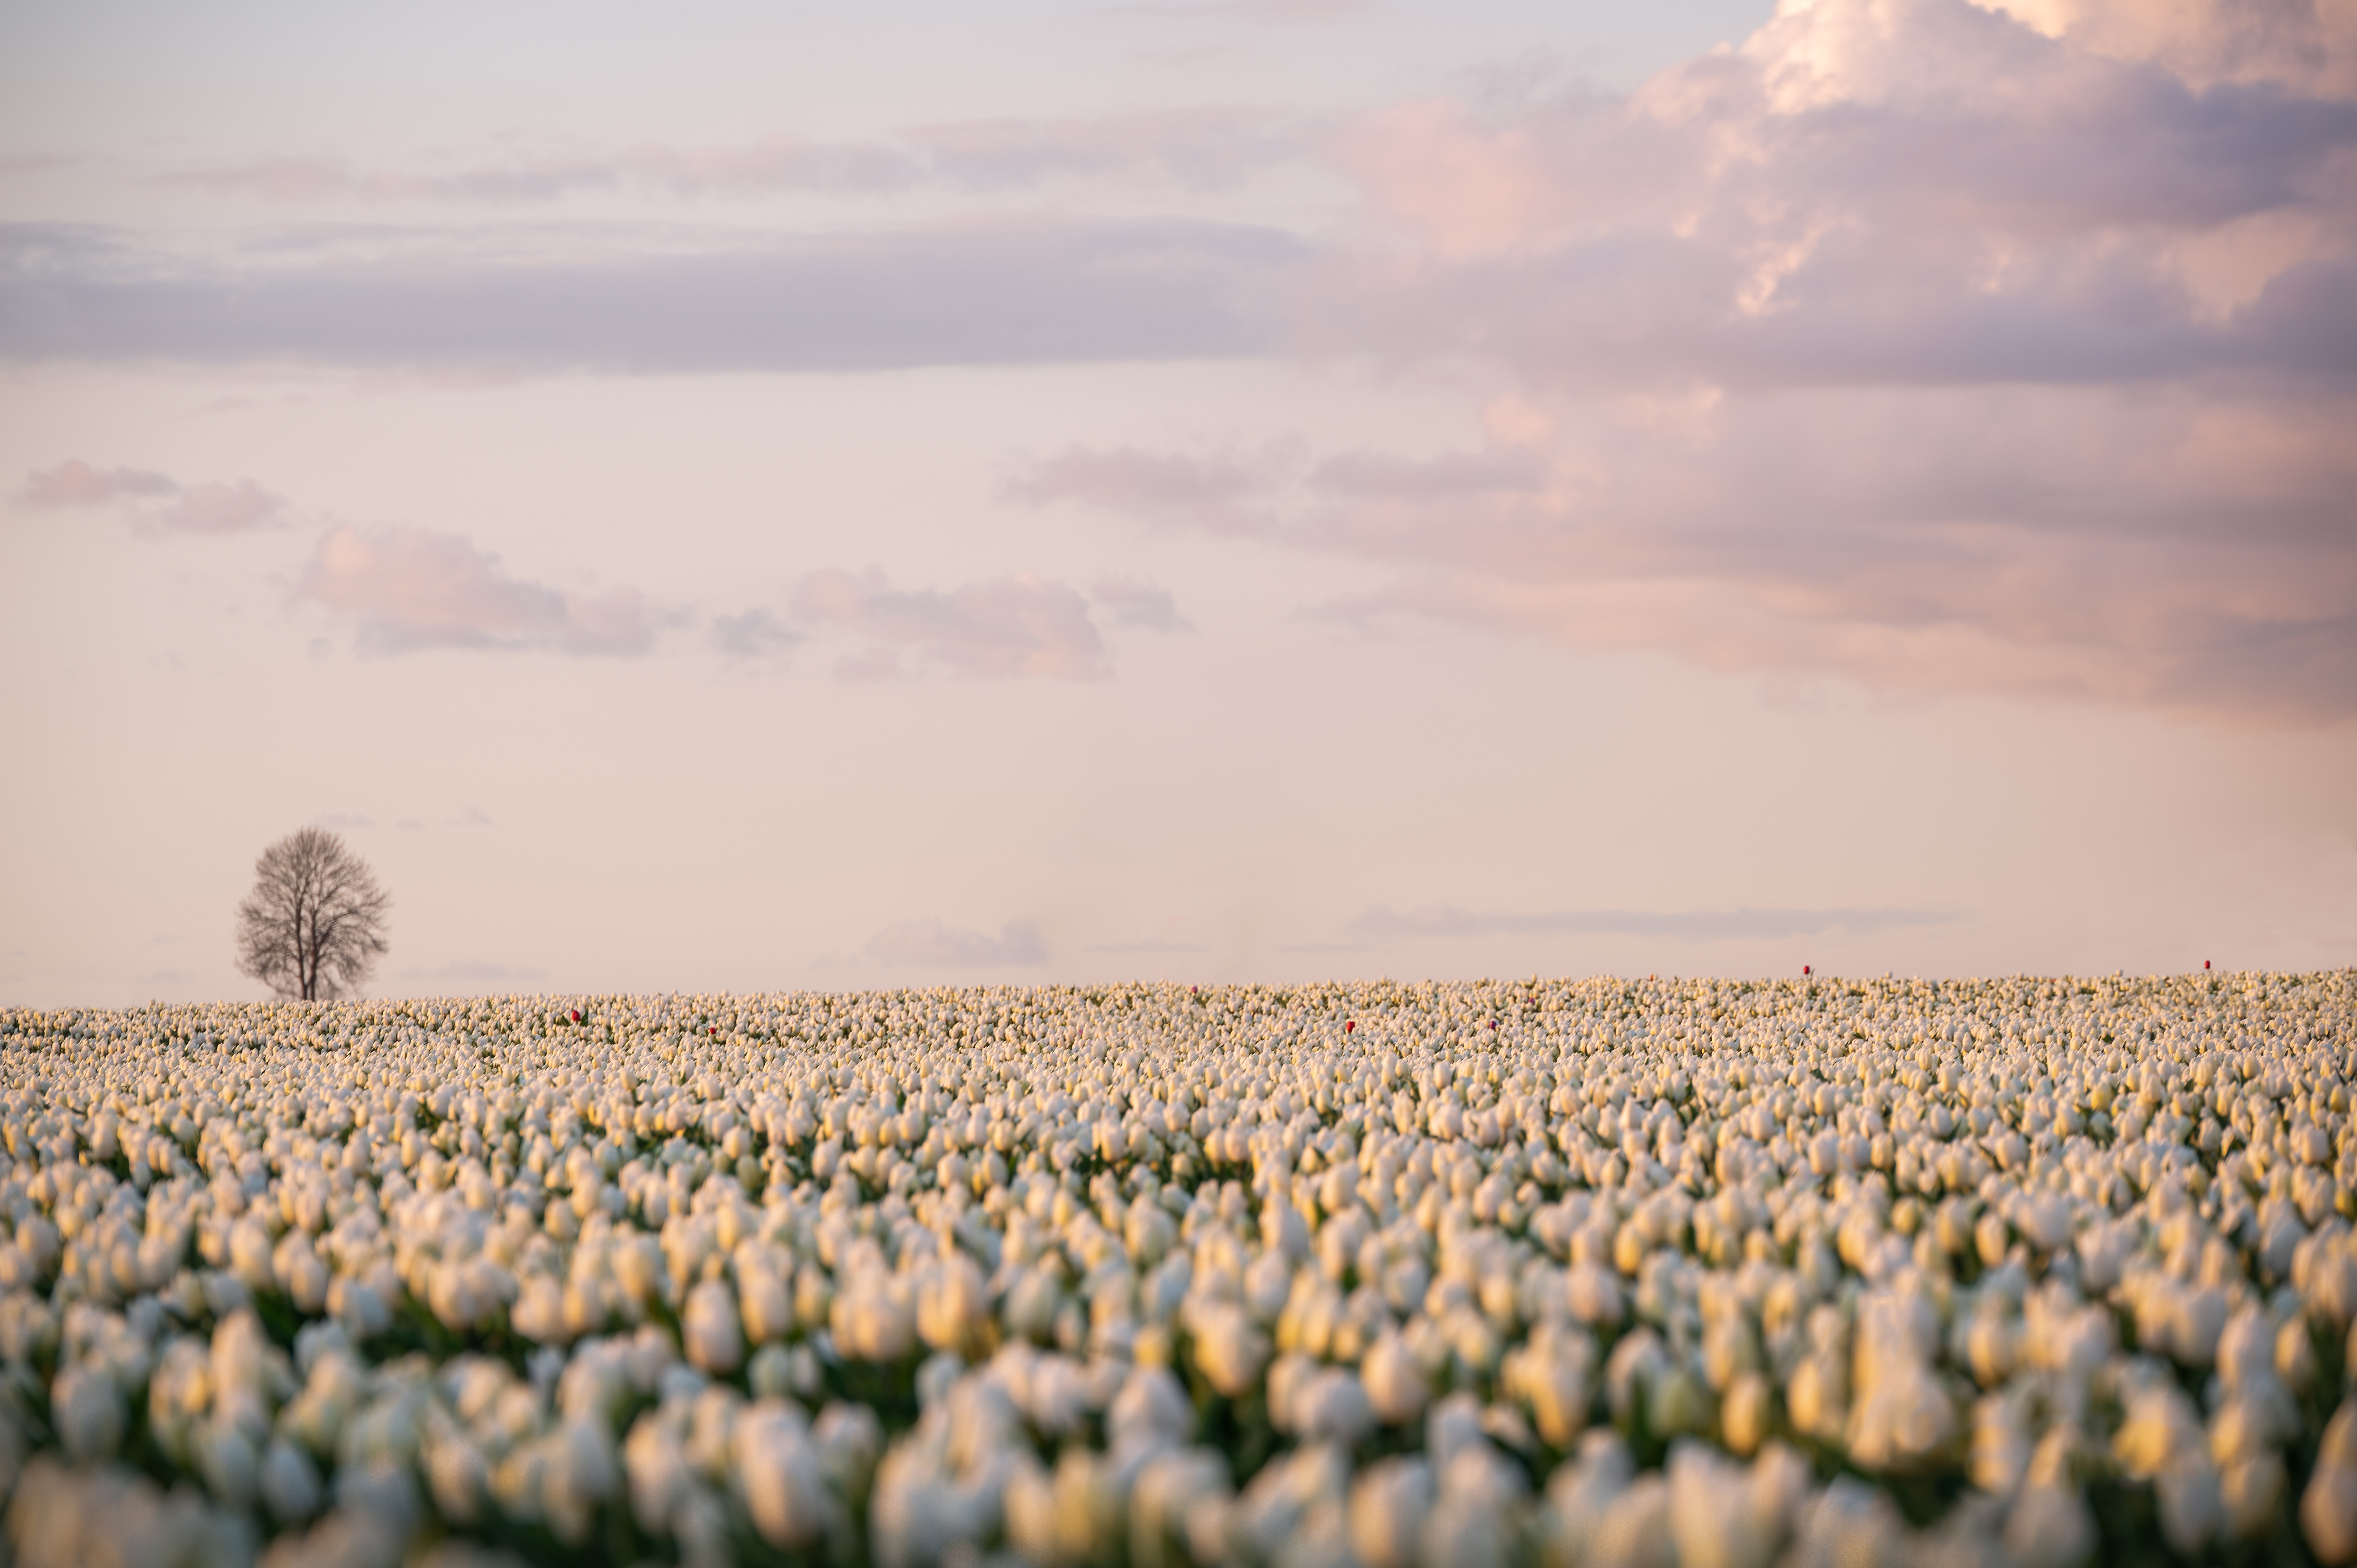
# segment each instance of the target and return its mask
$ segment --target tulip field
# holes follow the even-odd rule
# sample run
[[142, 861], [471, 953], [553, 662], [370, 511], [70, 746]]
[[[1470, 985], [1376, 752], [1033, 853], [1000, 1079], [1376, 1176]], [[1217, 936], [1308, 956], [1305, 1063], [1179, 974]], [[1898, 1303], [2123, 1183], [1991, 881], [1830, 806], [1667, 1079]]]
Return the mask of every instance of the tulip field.
[[934, 990], [855, 994], [538, 997], [0, 1012], [0, 1476], [7, 1555], [23, 1568], [952, 1563], [1634, 1568], [2357, 1560], [2356, 972], [2083, 979], [1516, 982]]

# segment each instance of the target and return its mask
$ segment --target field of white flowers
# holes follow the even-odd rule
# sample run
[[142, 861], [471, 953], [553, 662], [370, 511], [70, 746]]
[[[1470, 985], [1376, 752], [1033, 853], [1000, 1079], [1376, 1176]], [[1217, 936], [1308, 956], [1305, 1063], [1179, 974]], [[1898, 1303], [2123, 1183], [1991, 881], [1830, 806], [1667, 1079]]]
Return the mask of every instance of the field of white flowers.
[[2357, 972], [2158, 979], [1157, 986], [733, 997], [581, 997], [0, 1014], [0, 1495], [19, 1565], [944, 1563], [1770, 1566], [2357, 1558]]

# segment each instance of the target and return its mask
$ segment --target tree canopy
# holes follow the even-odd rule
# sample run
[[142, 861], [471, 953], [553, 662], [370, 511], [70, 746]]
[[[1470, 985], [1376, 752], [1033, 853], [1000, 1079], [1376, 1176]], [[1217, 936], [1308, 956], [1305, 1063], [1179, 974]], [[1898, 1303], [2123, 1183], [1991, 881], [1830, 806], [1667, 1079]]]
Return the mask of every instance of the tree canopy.
[[366, 980], [377, 959], [388, 950], [384, 929], [391, 901], [368, 865], [332, 832], [307, 826], [270, 845], [255, 862], [255, 886], [237, 909], [240, 971], [264, 983], [282, 997], [317, 1001], [352, 995]]

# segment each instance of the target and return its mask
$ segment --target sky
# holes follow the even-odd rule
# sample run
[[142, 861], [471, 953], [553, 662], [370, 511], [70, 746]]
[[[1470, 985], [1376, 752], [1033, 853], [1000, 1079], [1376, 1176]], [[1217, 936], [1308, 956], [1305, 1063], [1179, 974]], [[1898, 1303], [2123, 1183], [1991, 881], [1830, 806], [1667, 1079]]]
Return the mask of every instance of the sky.
[[2348, 966], [2357, 938], [2357, 0], [1713, 0], [1651, 5], [1307, 0], [824, 5], [25, 0], [0, 20], [0, 1005], [262, 997], [234, 965], [232, 914], [267, 843], [306, 823], [339, 832], [392, 893], [391, 946], [369, 993], [852, 989], [924, 984], [1642, 974], [2100, 972]]

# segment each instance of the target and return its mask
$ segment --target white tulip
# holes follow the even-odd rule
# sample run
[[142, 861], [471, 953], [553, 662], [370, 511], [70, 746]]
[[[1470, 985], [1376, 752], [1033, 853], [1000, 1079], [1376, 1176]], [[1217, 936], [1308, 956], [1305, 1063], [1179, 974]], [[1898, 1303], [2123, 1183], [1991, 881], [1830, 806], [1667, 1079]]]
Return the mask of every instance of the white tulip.
[[51, 1414], [61, 1444], [79, 1464], [94, 1464], [112, 1456], [124, 1439], [126, 1425], [124, 1396], [113, 1375], [100, 1369], [78, 1364], [62, 1369], [51, 1387]]
[[1429, 1466], [1418, 1458], [1394, 1458], [1382, 1461], [1361, 1474], [1353, 1484], [1348, 1509], [1351, 1546], [1365, 1568], [1411, 1568], [1418, 1562], [1422, 1524], [1432, 1507], [1436, 1488]]
[[765, 1541], [782, 1550], [803, 1546], [821, 1538], [833, 1517], [833, 1505], [824, 1485], [819, 1459], [801, 1414], [785, 1403], [759, 1401], [747, 1410], [737, 1423], [734, 1445], [737, 1471], [754, 1525]]
[[307, 1519], [318, 1510], [322, 1498], [322, 1487], [312, 1459], [298, 1446], [282, 1438], [272, 1441], [263, 1455], [257, 1485], [262, 1498], [276, 1520], [292, 1524]]
[[1213, 1388], [1229, 1398], [1240, 1398], [1254, 1386], [1270, 1353], [1267, 1338], [1243, 1309], [1232, 1304], [1215, 1303], [1198, 1314], [1193, 1328], [1195, 1361]]
[[718, 1374], [734, 1371], [744, 1359], [744, 1337], [739, 1324], [736, 1294], [721, 1280], [705, 1280], [689, 1293], [681, 1326], [688, 1361], [703, 1371]]

